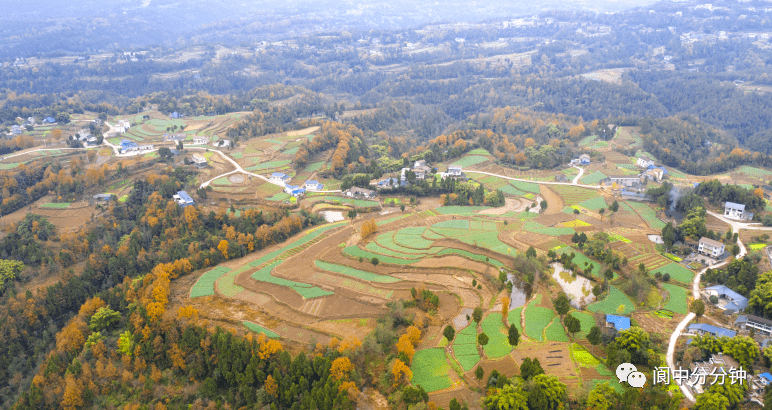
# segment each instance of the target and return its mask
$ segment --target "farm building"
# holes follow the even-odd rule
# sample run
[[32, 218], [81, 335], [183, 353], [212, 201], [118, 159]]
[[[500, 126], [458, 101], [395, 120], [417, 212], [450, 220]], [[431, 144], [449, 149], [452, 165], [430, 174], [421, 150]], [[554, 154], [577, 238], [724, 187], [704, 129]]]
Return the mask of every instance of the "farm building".
[[306, 180], [304, 184], [305, 189], [308, 190], [315, 191], [319, 191], [323, 190], [323, 184], [316, 180]]
[[371, 190], [363, 188], [357, 187], [352, 187], [344, 192], [344, 194], [349, 197], [356, 197], [371, 198], [375, 197], [375, 192]]
[[207, 159], [203, 156], [199, 154], [195, 153], [197, 154], [193, 154], [191, 160], [192, 158], [193, 163], [197, 165], [198, 166], [203, 166], [207, 164]]
[[19, 125], [15, 125], [11, 127], [11, 134], [14, 135], [20, 135], [22, 132], [21, 128]]
[[640, 177], [636, 176], [611, 176], [607, 179], [610, 183], [619, 185], [625, 187], [631, 187], [636, 186], [640, 184]]
[[186, 139], [187, 135], [183, 133], [167, 133], [169, 134], [164, 134], [164, 140], [168, 142], [171, 142], [182, 141]]
[[401, 181], [395, 178], [390, 177], [385, 179], [378, 182], [377, 185], [377, 189], [388, 189], [401, 186], [406, 186], [407, 182], [404, 180]]
[[748, 330], [753, 329], [757, 332], [759, 332], [764, 335], [772, 335], [772, 321], [764, 318], [752, 315], [739, 315], [735, 322], [735, 326], [741, 330]]
[[52, 117], [46, 117], [43, 121], [44, 124], [52, 124], [56, 123], [56, 120]]
[[622, 316], [612, 315], [606, 315], [606, 328], [613, 328], [619, 331], [626, 330], [630, 329], [631, 325], [630, 318]]
[[654, 165], [654, 161], [650, 159], [643, 157], [641, 157], [637, 159], [637, 166], [638, 166], [645, 169], [649, 167], [650, 166]]
[[209, 138], [204, 136], [194, 136], [192, 140], [192, 145], [204, 145], [208, 144], [209, 140]]
[[109, 201], [112, 197], [114, 195], [110, 194], [97, 194], [93, 196], [93, 199], [99, 201]]
[[178, 191], [174, 196], [173, 194], [173, 198], [182, 208], [192, 205], [194, 205], [194, 202], [192, 198], [184, 191]]
[[589, 165], [591, 162], [591, 157], [587, 154], [583, 154], [578, 157], [578, 162], [582, 165]]
[[725, 207], [724, 216], [729, 219], [738, 220], [750, 220], [753, 218], [753, 214], [745, 211], [745, 205], [731, 202], [726, 202]]
[[289, 182], [291, 178], [290, 176], [283, 173], [277, 172], [275, 172], [271, 174], [270, 179], [269, 177], [270, 182], [277, 183], [285, 184]]
[[740, 367], [738, 362], [728, 355], [721, 353], [712, 355], [707, 361], [691, 363], [688, 375], [688, 379], [682, 383], [692, 389], [696, 394], [700, 394], [712, 384], [715, 383], [716, 376], [709, 377], [709, 376], [723, 374], [727, 377], [736, 369]]
[[302, 188], [298, 186], [292, 185], [285, 185], [284, 190], [284, 192], [291, 195], [295, 197], [298, 197], [306, 193], [306, 188]]
[[462, 166], [458, 165], [449, 165], [448, 168], [447, 172], [444, 172], [440, 174], [441, 178], [464, 178], [465, 176], [462, 171]]
[[699, 240], [698, 251], [699, 253], [715, 258], [719, 257], [724, 254], [725, 249], [725, 245], [721, 242], [704, 237]]
[[231, 140], [223, 139], [218, 140], [220, 141], [213, 142], [213, 146], [217, 147], [226, 148], [230, 148], [232, 144]]
[[768, 185], [763, 185], [761, 187], [764, 193], [764, 196], [769, 199], [770, 198], [772, 198], [772, 186]]
[[649, 198], [644, 194], [646, 193], [638, 192], [628, 191], [623, 188], [620, 193], [622, 197], [622, 199], [628, 200], [645, 201], [649, 201]]
[[99, 141], [97, 137], [91, 136], [92, 137], [88, 138], [86, 142], [88, 146], [94, 146], [99, 145]]
[[716, 296], [719, 300], [718, 307], [723, 310], [728, 310], [739, 311], [746, 308], [748, 305], [748, 299], [736, 292], [723, 285], [717, 285], [715, 286], [704, 288], [703, 294], [709, 299], [710, 296]]
[[172, 112], [169, 116], [171, 118], [180, 118], [181, 116], [178, 112], [174, 111], [176, 112]]
[[656, 168], [647, 169], [642, 175], [645, 179], [653, 180], [651, 181], [658, 182], [660, 181], [664, 178], [665, 172], [663, 169], [654, 167]]
[[715, 337], [727, 337], [731, 338], [735, 336], [736, 332], [731, 330], [714, 326], [708, 324], [700, 323], [696, 323], [688, 325], [688, 332], [700, 335], [709, 334]]

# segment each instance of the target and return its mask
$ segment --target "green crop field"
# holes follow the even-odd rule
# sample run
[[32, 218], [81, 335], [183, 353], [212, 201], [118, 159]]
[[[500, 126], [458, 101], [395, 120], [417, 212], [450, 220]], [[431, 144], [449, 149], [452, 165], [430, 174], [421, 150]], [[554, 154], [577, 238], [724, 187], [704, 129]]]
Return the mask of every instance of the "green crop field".
[[579, 187], [567, 185], [553, 185], [549, 187], [554, 190], [559, 195], [560, 195], [565, 205], [569, 206], [571, 205], [578, 204], [587, 200], [598, 196], [598, 192], [593, 189]]
[[346, 266], [316, 260], [315, 265], [319, 268], [328, 271], [334, 272], [372, 282], [385, 283], [392, 283], [402, 281], [400, 279], [389, 276], [381, 275], [361, 270]]
[[602, 180], [607, 178], [607, 175], [599, 171], [595, 171], [595, 172], [589, 175], [585, 176], [583, 176], [580, 180], [581, 183], [587, 185], [593, 185], [598, 183]]
[[255, 323], [247, 321], [243, 321], [242, 324], [248, 329], [252, 331], [257, 333], [261, 333], [265, 334], [268, 338], [279, 338], [280, 336], [274, 332], [259, 325]]
[[445, 356], [445, 352], [443, 348], [430, 348], [416, 351], [411, 368], [413, 377], [410, 383], [417, 386], [420, 385], [427, 392], [432, 392], [448, 388], [452, 386], [448, 373], [450, 369]]
[[384, 255], [373, 253], [355, 246], [350, 246], [343, 249], [343, 253], [351, 257], [356, 258], [362, 257], [363, 259], [370, 260], [374, 257], [378, 259], [380, 263], [399, 265], [408, 265], [420, 261], [420, 259], [405, 259]]
[[607, 314], [629, 314], [635, 311], [635, 305], [624, 293], [614, 286], [609, 286], [609, 293], [605, 299], [601, 301], [588, 305], [587, 309], [593, 312], [597, 312], [600, 311]]
[[543, 295], [540, 295], [527, 305], [525, 312], [525, 332], [528, 337], [541, 341], [545, 340], [544, 339], [542, 334], [544, 330], [550, 323], [555, 316], [555, 313], [550, 309], [537, 306], [536, 305]]
[[748, 246], [751, 251], [757, 251], [763, 249], [767, 246], [767, 244], [761, 243], [753, 243]]
[[588, 313], [575, 311], [571, 311], [570, 314], [577, 319], [578, 319], [581, 325], [581, 330], [575, 334], [577, 338], [585, 339], [587, 334], [589, 333], [592, 327], [596, 325], [594, 317]]
[[42, 204], [41, 203], [40, 208], [63, 209], [66, 209], [71, 204], [68, 202], [61, 202], [59, 203], [48, 203]]
[[480, 211], [490, 209], [490, 207], [482, 206], [443, 206], [435, 209], [439, 214], [450, 215], [474, 215]]
[[267, 198], [264, 199], [271, 201], [283, 201], [290, 198], [290, 195], [284, 192], [279, 192]]
[[546, 340], [553, 341], [564, 342], [568, 342], [569, 340], [564, 329], [559, 317], [556, 316], [552, 321], [550, 325], [546, 328], [545, 332]]
[[592, 144], [598, 137], [597, 135], [592, 135], [584, 138], [577, 144], [580, 146], [588, 146]]
[[279, 160], [275, 161], [271, 161], [265, 162], [249, 167], [245, 168], [246, 170], [253, 171], [271, 169], [279, 168], [284, 167], [290, 164], [292, 160]]
[[294, 155], [298, 152], [300, 147], [297, 146], [292, 148], [287, 149], [282, 152], [284, 154], [290, 155]]
[[464, 371], [470, 371], [480, 360], [480, 358], [477, 347], [477, 335], [475, 323], [473, 323], [468, 326], [457, 333], [453, 342], [453, 346], [454, 354]]
[[574, 360], [581, 366], [591, 368], [596, 368], [601, 362], [596, 358], [585, 348], [583, 346], [576, 343], [572, 343], [571, 348], [571, 352]]
[[483, 347], [486, 356], [493, 358], [499, 358], [505, 356], [511, 352], [512, 348], [509, 344], [507, 336], [504, 332], [508, 331], [504, 326], [502, 320], [502, 314], [497, 312], [492, 312], [481, 323], [482, 330], [489, 338], [488, 344]]
[[530, 182], [520, 181], [510, 181], [510, 184], [520, 191], [528, 192], [536, 194], [540, 194], [540, 189], [538, 184]]
[[677, 313], [686, 315], [688, 313], [687, 296], [687, 291], [683, 288], [676, 285], [670, 284], [662, 283], [663, 288], [668, 291], [669, 295], [669, 299], [663, 308]]
[[515, 325], [521, 335], [523, 332], [521, 321], [521, 313], [524, 307], [519, 307], [514, 309], [513, 309], [508, 312], [508, 323]]
[[277, 261], [266, 266], [252, 274], [251, 277], [256, 280], [281, 286], [289, 287], [295, 291], [305, 299], [307, 299], [324, 296], [333, 295], [334, 293], [319, 288], [306, 283], [296, 282], [272, 276], [271, 271], [283, 261]]
[[[491, 264], [500, 268], [504, 268], [507, 266], [496, 259], [488, 258], [486, 261], [486, 256], [472, 253], [467, 251], [453, 248], [445, 248], [435, 254], [438, 256], [447, 255], [451, 255], [451, 254], [464, 256], [468, 258]], [[514, 249], [511, 253], [511, 256], [515, 256], [516, 252]]]
[[669, 273], [672, 280], [687, 284], [691, 282], [694, 276], [694, 272], [676, 262], [672, 262], [672, 263], [656, 269], [651, 270], [649, 274], [653, 275], [657, 272], [661, 272], [662, 274]]
[[486, 157], [477, 155], [469, 155], [457, 160], [453, 161], [450, 165], [458, 165], [465, 168], [487, 161], [489, 160]]
[[433, 241], [425, 239], [421, 236], [426, 228], [420, 227], [422, 228], [404, 228], [396, 232], [394, 236], [394, 240], [395, 244], [408, 248], [419, 249], [427, 249], [431, 247], [433, 243]]
[[486, 149], [482, 148], [478, 148], [468, 152], [468, 154], [473, 155], [491, 155]]
[[439, 222], [431, 226], [434, 227], [441, 228], [464, 229], [470, 229], [470, 220], [448, 220], [446, 221]]
[[533, 221], [526, 221], [521, 229], [528, 232], [538, 233], [553, 236], [570, 235], [576, 232], [573, 228], [563, 227], [547, 227], [543, 225]]
[[596, 211], [602, 208], [606, 208], [608, 205], [604, 197], [600, 196], [593, 198], [589, 199], [578, 204], [580, 206], [592, 210]]
[[759, 179], [767, 179], [772, 175], [772, 171], [766, 170], [745, 165], [738, 168], [736, 172], [745, 174], [752, 177]]
[[319, 162], [311, 163], [305, 168], [303, 172], [312, 172], [319, 171], [325, 163], [325, 161], [321, 161]]
[[227, 176], [225, 176], [212, 181], [211, 185], [229, 185], [231, 184]]
[[637, 212], [641, 217], [651, 228], [659, 230], [663, 228], [666, 224], [662, 221], [656, 217], [656, 212], [650, 207], [646, 204], [633, 201], [628, 202], [629, 206]]
[[231, 270], [230, 268], [218, 266], [203, 274], [193, 286], [190, 292], [190, 296], [191, 298], [214, 295], [214, 283], [223, 275]]

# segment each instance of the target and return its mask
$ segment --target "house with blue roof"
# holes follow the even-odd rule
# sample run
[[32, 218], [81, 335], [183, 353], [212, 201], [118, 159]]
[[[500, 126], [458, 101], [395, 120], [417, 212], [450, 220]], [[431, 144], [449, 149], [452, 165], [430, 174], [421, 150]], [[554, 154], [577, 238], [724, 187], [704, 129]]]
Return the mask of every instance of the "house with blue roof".
[[306, 190], [315, 191], [319, 191], [323, 190], [323, 184], [316, 180], [309, 180], [305, 181], [304, 186]]
[[179, 118], [182, 116], [177, 112], [176, 111], [172, 113], [168, 116], [171, 118]]
[[748, 299], [724, 285], [716, 285], [704, 289], [703, 294], [707, 296], [708, 300], [711, 296], [715, 296], [719, 299], [718, 306], [721, 310], [741, 311], [748, 307]]
[[43, 121], [44, 124], [52, 124], [56, 123], [56, 120], [52, 117], [46, 117]]
[[377, 183], [377, 189], [389, 189], [399, 187], [403, 187], [407, 185], [407, 181], [401, 181], [400, 179], [394, 178], [389, 177]]
[[631, 328], [631, 323], [630, 318], [622, 316], [614, 315], [610, 315], [606, 314], [606, 328], [613, 328], [619, 331], [627, 330]]
[[772, 374], [766, 372], [759, 375], [759, 379], [766, 385], [772, 383]]
[[706, 324], [699, 323], [689, 325], [688, 332], [700, 335], [709, 334], [715, 337], [727, 337], [731, 338], [737, 335], [735, 331]]
[[297, 189], [293, 189], [290, 193], [293, 197], [298, 197], [305, 194], [306, 193], [306, 189], [304, 188], [295, 188]]
[[283, 173], [277, 172], [275, 172], [271, 174], [270, 179], [269, 177], [270, 182], [282, 184], [284, 184], [288, 183], [291, 179], [292, 178], [288, 175]]
[[183, 208], [191, 205], [195, 205], [193, 200], [189, 195], [189, 194], [184, 191], [178, 191], [174, 196], [173, 194], [173, 199]]
[[120, 141], [120, 144], [122, 148], [135, 147], [137, 147], [137, 143], [133, 141], [126, 139], [124, 139]]

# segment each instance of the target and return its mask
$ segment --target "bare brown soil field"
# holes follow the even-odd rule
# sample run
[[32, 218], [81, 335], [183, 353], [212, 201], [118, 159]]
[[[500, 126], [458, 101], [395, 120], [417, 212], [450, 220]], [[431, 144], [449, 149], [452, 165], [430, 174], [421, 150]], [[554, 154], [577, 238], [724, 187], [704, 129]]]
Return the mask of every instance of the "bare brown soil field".
[[544, 342], [537, 342], [530, 340], [521, 341], [521, 344], [510, 354], [515, 363], [521, 363], [526, 357], [538, 359], [546, 374], [558, 377], [562, 382], [566, 384], [569, 392], [576, 387], [580, 386], [581, 382], [579, 370], [573, 361], [569, 343], [555, 342], [550, 341]]
[[562, 209], [564, 208], [564, 204], [562, 198], [556, 193], [546, 185], [539, 185], [540, 189], [541, 195], [547, 202], [548, 206], [544, 213], [547, 215], [557, 214], [559, 213], [563, 214]]

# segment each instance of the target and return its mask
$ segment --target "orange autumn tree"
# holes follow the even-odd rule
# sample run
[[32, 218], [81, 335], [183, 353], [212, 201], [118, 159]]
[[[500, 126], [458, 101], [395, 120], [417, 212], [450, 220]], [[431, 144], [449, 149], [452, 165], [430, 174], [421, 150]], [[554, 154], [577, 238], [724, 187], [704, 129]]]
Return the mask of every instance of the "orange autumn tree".
[[421, 331], [415, 326], [410, 326], [405, 334], [400, 337], [396, 345], [399, 353], [404, 353], [410, 362], [415, 354], [415, 346], [419, 343]]
[[405, 363], [398, 359], [395, 359], [392, 368], [392, 374], [394, 378], [394, 385], [397, 386], [404, 375], [405, 380], [407, 381], [411, 380], [413, 375], [411, 370]]
[[363, 223], [361, 231], [361, 237], [363, 240], [366, 239], [370, 236], [377, 232], [378, 229], [377, 225], [374, 220], [370, 219], [368, 219]]
[[507, 320], [510, 303], [510, 301], [509, 297], [505, 296], [503, 297], [502, 298], [502, 320], [506, 325], [506, 320]]
[[228, 259], [228, 244], [227, 240], [222, 239], [219, 243], [217, 247], [217, 248], [222, 254], [225, 259]]
[[348, 357], [340, 357], [335, 359], [332, 363], [330, 371], [331, 375], [335, 381], [348, 380], [350, 372], [354, 370], [354, 366]]

